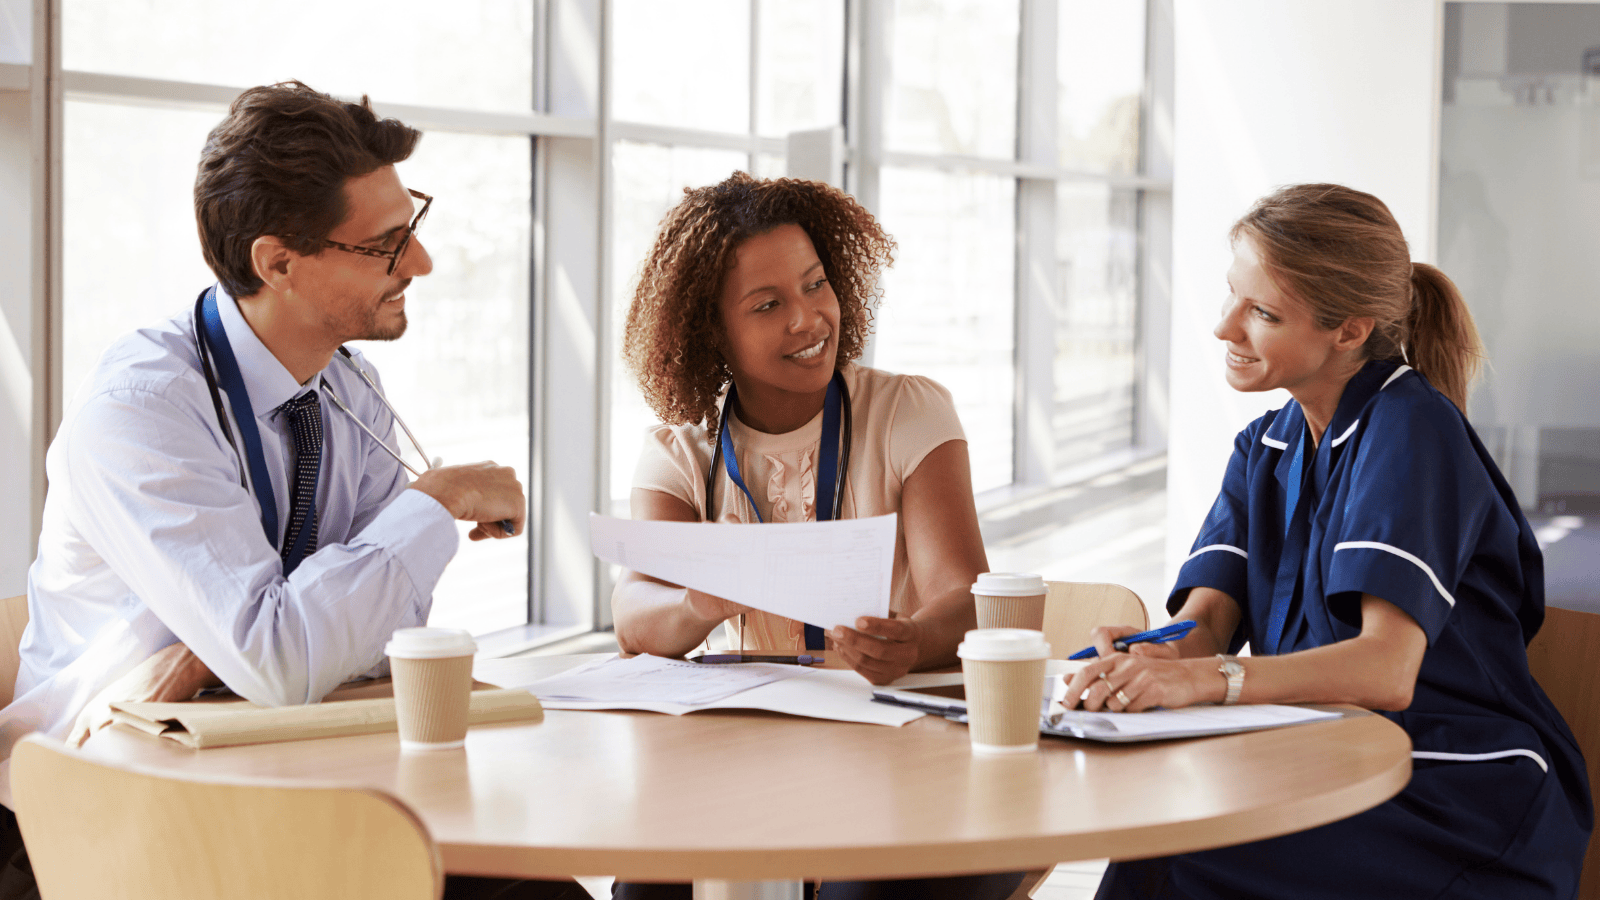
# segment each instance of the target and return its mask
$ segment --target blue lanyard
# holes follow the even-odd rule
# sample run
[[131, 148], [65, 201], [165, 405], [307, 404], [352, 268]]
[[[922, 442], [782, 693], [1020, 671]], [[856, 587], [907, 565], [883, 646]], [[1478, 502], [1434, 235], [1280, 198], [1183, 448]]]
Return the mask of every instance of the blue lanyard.
[[[272, 485], [253, 411], [242, 375], [221, 320], [213, 287], [203, 294], [197, 305], [197, 337], [203, 335], [202, 354], [209, 348], [215, 359], [216, 379], [228, 396], [245, 450], [252, 488], [260, 504], [262, 525], [269, 543], [277, 550], [277, 513]], [[221, 411], [219, 403], [219, 419], [226, 431], [226, 421], [221, 419]], [[205, 359], [201, 367], [205, 371]]]
[[[815, 505], [817, 521], [826, 521], [840, 517], [843, 486], [839, 482], [841, 449], [840, 437], [847, 394], [842, 375], [836, 372], [829, 384], [825, 398], [819, 456], [816, 500]], [[763, 521], [754, 500], [741, 475], [727, 419], [728, 414], [736, 408], [736, 387], [730, 382], [719, 438], [718, 453], [731, 481], [744, 493], [759, 523]], [[806, 649], [825, 649], [825, 640], [822, 628], [804, 622]], [[709, 519], [711, 492], [707, 490], [707, 514]], [[847, 445], [843, 453], [849, 453]]]
[[[1285, 634], [1291, 613], [1305, 608], [1303, 594], [1304, 564], [1310, 549], [1312, 520], [1318, 498], [1316, 448], [1311, 448], [1312, 460], [1306, 460], [1307, 447], [1312, 443], [1309, 431], [1303, 428], [1290, 467], [1285, 496], [1284, 541], [1270, 601], [1268, 631], [1262, 653], [1278, 654], [1288, 651], [1284, 646], [1286, 638], [1292, 644], [1297, 634]], [[1316, 615], [1305, 616], [1307, 626], [1320, 644], [1332, 643], [1333, 638]]]
[[[842, 376], [836, 373], [827, 390], [824, 406], [817, 479], [816, 514], [817, 521], [829, 521], [838, 511], [835, 506], [836, 486], [840, 450], [839, 443], [842, 414]], [[754, 500], [741, 475], [730, 431], [726, 424], [726, 414], [720, 432], [720, 455], [724, 466], [734, 484], [743, 492], [759, 522], [763, 521]], [[733, 410], [736, 406], [736, 387], [730, 383], [724, 410]]]

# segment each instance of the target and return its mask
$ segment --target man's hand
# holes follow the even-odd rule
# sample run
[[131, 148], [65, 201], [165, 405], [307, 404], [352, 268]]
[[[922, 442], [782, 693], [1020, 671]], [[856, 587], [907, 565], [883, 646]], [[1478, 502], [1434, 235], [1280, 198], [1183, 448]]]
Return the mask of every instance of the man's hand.
[[112, 722], [110, 704], [114, 702], [167, 702], [189, 700], [201, 689], [221, 685], [220, 680], [182, 643], [175, 643], [157, 652], [99, 693], [80, 714], [66, 741], [71, 746], [80, 746], [94, 733]]
[[467, 536], [472, 540], [510, 537], [498, 523], [507, 519], [513, 524], [513, 533], [521, 534], [526, 516], [526, 500], [521, 485], [512, 469], [489, 462], [472, 464], [436, 467], [422, 473], [410, 486], [434, 498], [457, 520], [478, 523]]
[[914, 618], [891, 619], [865, 616], [857, 619], [855, 629], [837, 625], [827, 633], [843, 661], [873, 684], [884, 685], [906, 674], [915, 666], [919, 658], [923, 628]]

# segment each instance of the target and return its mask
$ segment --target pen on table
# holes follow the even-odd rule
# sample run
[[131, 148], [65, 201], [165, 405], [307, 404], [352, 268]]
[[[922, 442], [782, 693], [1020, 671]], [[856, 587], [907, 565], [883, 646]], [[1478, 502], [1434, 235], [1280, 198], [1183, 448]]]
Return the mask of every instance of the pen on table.
[[[1180, 639], [1187, 635], [1197, 624], [1192, 620], [1177, 621], [1158, 628], [1125, 636], [1114, 641], [1112, 647], [1119, 652], [1125, 652], [1130, 644], [1147, 642], [1162, 643]], [[1069, 656], [1069, 661], [1099, 657], [1096, 647], [1090, 646]]]
[[694, 662], [707, 664], [756, 663], [772, 663], [808, 666], [825, 662], [822, 656], [804, 655], [793, 656], [752, 654], [703, 654], [690, 659]]

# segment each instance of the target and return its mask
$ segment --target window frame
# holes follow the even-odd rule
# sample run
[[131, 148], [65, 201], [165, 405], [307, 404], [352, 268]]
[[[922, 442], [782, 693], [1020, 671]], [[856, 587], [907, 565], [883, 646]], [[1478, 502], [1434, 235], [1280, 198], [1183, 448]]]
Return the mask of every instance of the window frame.
[[[530, 453], [525, 474], [531, 508], [526, 626], [494, 637], [492, 652], [512, 652], [540, 642], [610, 625], [608, 569], [587, 552], [587, 513], [608, 510], [613, 495], [608, 397], [616, 378], [625, 377], [613, 352], [613, 284], [612, 155], [618, 141], [744, 152], [752, 168], [760, 157], [784, 156], [791, 140], [758, 134], [760, 0], [750, 0], [750, 115], [745, 133], [723, 133], [616, 120], [612, 115], [612, 0], [530, 1], [534, 8], [534, 110], [498, 112], [388, 102], [375, 84], [374, 108], [426, 131], [525, 136], [533, 145], [530, 263]], [[1054, 0], [1020, 0], [1017, 152], [1012, 160], [886, 150], [884, 139], [893, 4], [845, 0], [840, 126], [844, 137], [832, 170], [842, 172], [842, 183], [869, 211], [878, 209], [882, 172], [887, 166], [987, 173], [1016, 180], [1016, 273], [1055, 263], [1055, 186], [1066, 181], [1090, 182], [1139, 193], [1138, 334], [1134, 446], [1108, 466], [1164, 452], [1167, 297], [1156, 292], [1170, 268], [1172, 164], [1155, 116], [1169, 115], [1172, 104], [1172, 0], [1147, 0], [1143, 146], [1139, 172], [1113, 176], [1056, 165], [1056, 5]], [[24, 141], [0, 142], [0, 167], [29, 173], [32, 189], [24, 209], [1, 212], [33, 238], [0, 254], [30, 284], [26, 297], [11, 299], [5, 312], [28, 331], [32, 378], [28, 460], [7, 482], [29, 496], [27, 562], [36, 548], [45, 489], [44, 455], [63, 411], [62, 356], [62, 116], [66, 100], [201, 109], [222, 113], [242, 87], [61, 70], [61, 0], [0, 0], [28, 13], [28, 60], [0, 62], [0, 129], [26, 132]], [[1065, 476], [1047, 458], [1052, 377], [1048, 287], [1019, 276], [1014, 287], [1016, 315], [1013, 484], [980, 495], [980, 510], [992, 511], [1058, 487]]]

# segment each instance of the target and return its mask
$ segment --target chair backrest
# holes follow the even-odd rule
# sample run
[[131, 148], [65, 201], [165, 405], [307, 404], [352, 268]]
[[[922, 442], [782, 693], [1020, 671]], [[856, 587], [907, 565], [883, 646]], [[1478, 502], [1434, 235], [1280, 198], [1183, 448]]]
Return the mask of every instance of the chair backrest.
[[1052, 658], [1064, 658], [1090, 644], [1089, 634], [1093, 628], [1104, 625], [1126, 625], [1142, 630], [1148, 628], [1149, 618], [1144, 604], [1135, 592], [1123, 586], [1114, 584], [1047, 581], [1047, 596], [1043, 631], [1052, 651]]
[[0, 599], [0, 706], [8, 705], [13, 698], [16, 680], [20, 664], [20, 643], [29, 618], [27, 594]]
[[[1600, 656], [1600, 614], [1548, 607], [1543, 627], [1528, 647], [1528, 659], [1532, 674], [1560, 712], [1576, 737], [1586, 762], [1591, 787], [1600, 786], [1600, 670], [1594, 663]], [[1589, 900], [1600, 897], [1600, 840], [1592, 839], [1586, 855], [1579, 897]]]
[[397, 799], [374, 790], [189, 779], [111, 766], [36, 734], [19, 741], [10, 759], [14, 806], [41, 894], [54, 900], [81, 898], [296, 898], [406, 898], [437, 900], [443, 891], [443, 873], [436, 847], [421, 821]]

